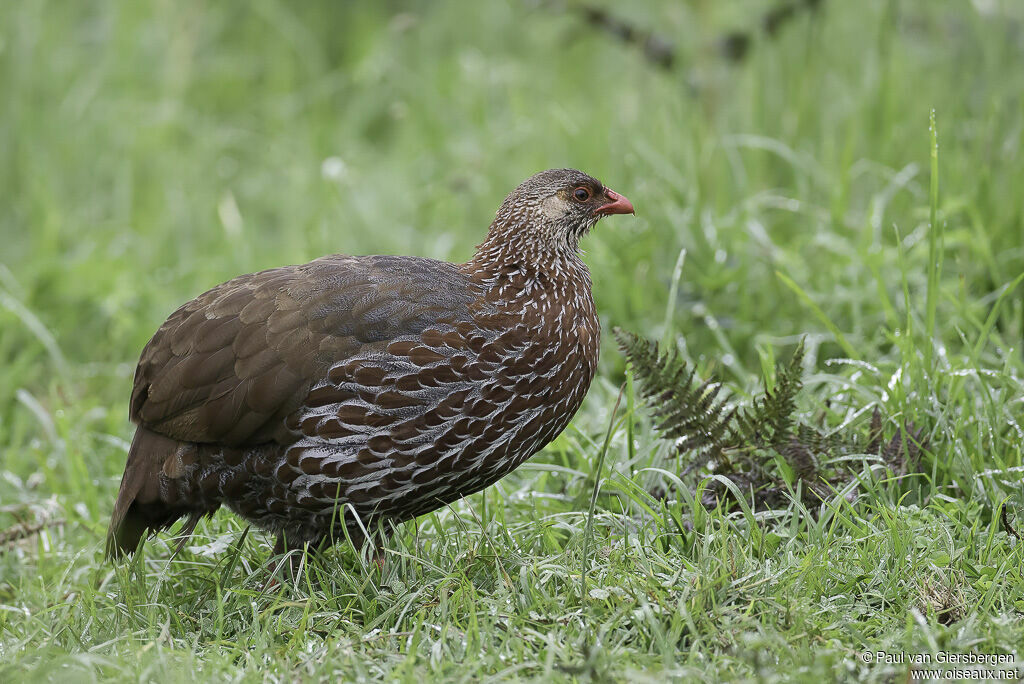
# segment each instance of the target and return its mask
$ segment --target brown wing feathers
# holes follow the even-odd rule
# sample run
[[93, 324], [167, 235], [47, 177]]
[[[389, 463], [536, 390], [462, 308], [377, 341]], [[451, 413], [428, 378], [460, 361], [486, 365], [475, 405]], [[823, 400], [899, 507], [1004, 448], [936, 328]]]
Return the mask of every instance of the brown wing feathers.
[[439, 311], [455, 303], [464, 309], [467, 295], [459, 296], [453, 265], [422, 259], [410, 259], [405, 269], [442, 270], [432, 278], [438, 286], [435, 291], [414, 293], [391, 275], [387, 257], [357, 258], [337, 256], [320, 259], [305, 265], [280, 268], [234, 278], [182, 306], [167, 319], [144, 349], [136, 371], [129, 416], [139, 426], [131, 447], [108, 534], [108, 553], [133, 552], [145, 532], [168, 526], [182, 515], [212, 513], [220, 502], [202, 498], [200, 489], [190, 488], [190, 501], [168, 487], [187, 474], [181, 462], [183, 449], [218, 459], [218, 447], [250, 447], [291, 441], [285, 418], [299, 406], [316, 382], [327, 377], [327, 369], [369, 345], [384, 343], [396, 335], [421, 329]]
[[310, 344], [309, 322], [300, 302], [287, 295], [287, 285], [298, 269], [291, 267], [238, 277], [209, 291], [175, 311], [146, 346], [137, 369], [129, 415], [139, 426], [132, 444], [111, 523], [107, 552], [114, 554], [133, 551], [147, 530], [158, 530], [199, 507], [203, 513], [215, 510], [220, 502], [176, 501], [180, 492], [166, 491], [167, 482], [182, 478], [198, 452], [197, 443], [236, 446], [271, 441], [282, 426], [274, 418], [296, 407], [310, 381], [299, 374], [311, 370], [309, 360], [315, 353]]

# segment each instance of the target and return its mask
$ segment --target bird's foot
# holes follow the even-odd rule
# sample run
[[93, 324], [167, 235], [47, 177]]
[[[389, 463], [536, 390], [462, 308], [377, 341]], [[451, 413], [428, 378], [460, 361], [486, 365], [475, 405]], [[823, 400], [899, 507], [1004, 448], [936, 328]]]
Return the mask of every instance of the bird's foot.
[[283, 537], [279, 535], [273, 548], [273, 554], [268, 564], [270, 576], [262, 589], [263, 593], [275, 591], [281, 587], [282, 581], [293, 582], [300, 576], [303, 566], [308, 559], [304, 548], [288, 546]]

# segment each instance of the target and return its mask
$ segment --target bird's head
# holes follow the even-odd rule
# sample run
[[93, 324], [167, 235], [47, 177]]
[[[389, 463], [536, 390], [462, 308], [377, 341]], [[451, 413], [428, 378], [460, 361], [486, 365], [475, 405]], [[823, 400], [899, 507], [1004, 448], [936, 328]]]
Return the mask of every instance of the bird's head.
[[568, 249], [575, 253], [579, 241], [602, 217], [613, 214], [634, 214], [634, 207], [628, 199], [608, 188], [595, 178], [575, 169], [553, 169], [541, 172], [527, 179], [508, 195], [497, 212], [490, 236], [512, 241], [521, 241], [557, 250]]

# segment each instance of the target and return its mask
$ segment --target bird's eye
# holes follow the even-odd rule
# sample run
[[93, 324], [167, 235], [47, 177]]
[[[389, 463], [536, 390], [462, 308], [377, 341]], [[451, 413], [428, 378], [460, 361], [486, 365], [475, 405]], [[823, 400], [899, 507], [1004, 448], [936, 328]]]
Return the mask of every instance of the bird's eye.
[[579, 202], [584, 202], [590, 199], [591, 193], [587, 188], [583, 187], [577, 187], [574, 192], [574, 196]]

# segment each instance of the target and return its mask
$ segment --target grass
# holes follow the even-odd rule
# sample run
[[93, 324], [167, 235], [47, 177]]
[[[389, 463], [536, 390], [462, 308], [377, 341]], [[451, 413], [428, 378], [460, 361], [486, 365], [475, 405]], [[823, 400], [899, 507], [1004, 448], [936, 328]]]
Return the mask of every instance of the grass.
[[[863, 652], [1015, 654], [1024, 640], [1021, 548], [998, 521], [1001, 504], [1023, 512], [1024, 332], [1024, 109], [1024, 11], [1008, 0], [953, 4], [913, 0], [831, 2], [756, 40], [746, 62], [728, 67], [714, 50], [716, 35], [751, 26], [770, 3], [643, 2], [619, 12], [669, 38], [679, 51], [671, 73], [557, 5], [527, 2], [341, 5], [336, 3], [34, 2], [0, 3], [0, 499], [0, 681], [471, 680], [891, 680], [906, 675], [908, 664], [864, 663]], [[668, 446], [657, 440], [629, 381], [614, 412], [625, 370], [610, 334], [605, 336], [600, 375], [574, 425], [526, 466], [481, 494], [406, 526], [388, 547], [382, 569], [344, 548], [308, 563], [299, 584], [261, 593], [271, 544], [226, 512], [201, 525], [192, 544], [174, 559], [164, 536], [131, 563], [116, 567], [102, 560], [102, 540], [132, 431], [125, 409], [135, 360], [148, 337], [177, 304], [236, 274], [340, 251], [467, 259], [505, 193], [536, 170], [565, 165], [586, 169], [634, 200], [638, 217], [604, 222], [585, 244], [602, 321], [673, 343], [700, 368], [744, 389], [807, 336], [806, 411], [833, 425], [868, 419], [873, 407], [925, 430], [925, 476], [903, 481], [866, 464], [860, 498], [760, 513], [702, 509], [698, 483], [684, 482], [679, 499], [659, 500], [646, 493], [677, 476]]]

